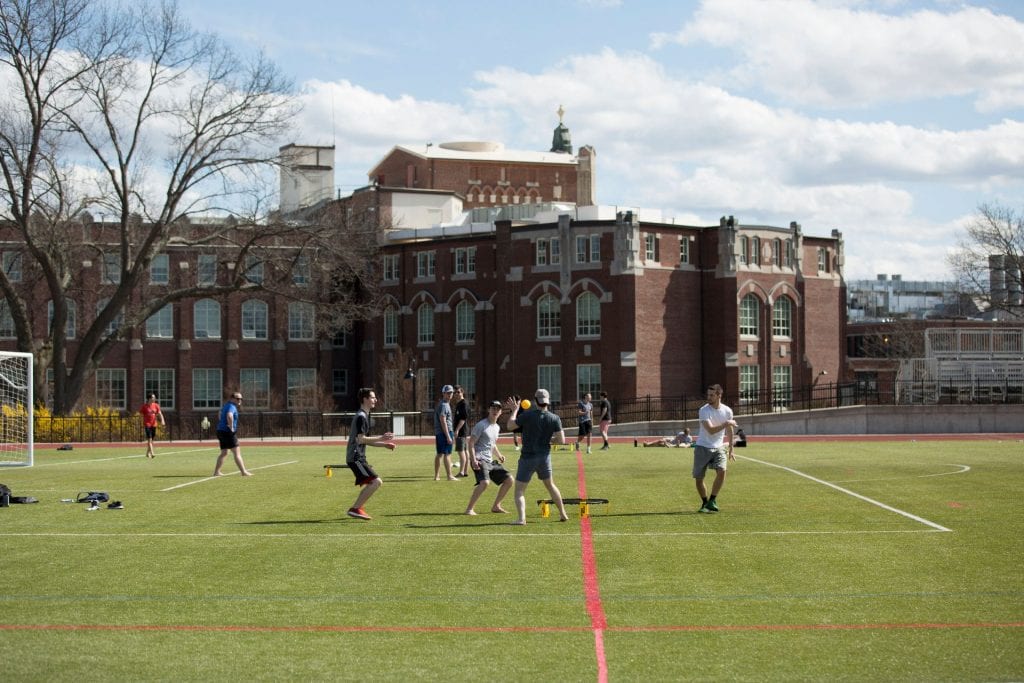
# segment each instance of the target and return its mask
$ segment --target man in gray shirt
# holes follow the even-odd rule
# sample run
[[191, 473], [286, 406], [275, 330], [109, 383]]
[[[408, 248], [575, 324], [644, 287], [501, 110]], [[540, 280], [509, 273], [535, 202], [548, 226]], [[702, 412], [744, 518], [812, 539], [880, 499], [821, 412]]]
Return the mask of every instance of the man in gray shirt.
[[507, 513], [501, 506], [501, 502], [511, 488], [513, 483], [511, 475], [502, 465], [505, 459], [496, 446], [500, 430], [498, 422], [502, 409], [501, 402], [493, 401], [489, 404], [487, 417], [479, 421], [470, 432], [466, 454], [475, 475], [477, 484], [472, 493], [465, 514], [475, 515], [475, 505], [491, 482], [500, 486], [491, 511], [495, 513]]
[[517, 512], [517, 518], [512, 525], [526, 525], [525, 492], [530, 480], [535, 472], [547, 489], [560, 514], [560, 522], [568, 520], [560, 491], [553, 482], [550, 451], [552, 437], [556, 438], [558, 444], [565, 445], [565, 436], [559, 416], [549, 411], [550, 395], [546, 389], [537, 389], [535, 396], [536, 409], [520, 412], [520, 404], [516, 399], [511, 397], [506, 400], [505, 407], [510, 411], [509, 426], [516, 425], [522, 428], [522, 449], [517, 469], [514, 498]]

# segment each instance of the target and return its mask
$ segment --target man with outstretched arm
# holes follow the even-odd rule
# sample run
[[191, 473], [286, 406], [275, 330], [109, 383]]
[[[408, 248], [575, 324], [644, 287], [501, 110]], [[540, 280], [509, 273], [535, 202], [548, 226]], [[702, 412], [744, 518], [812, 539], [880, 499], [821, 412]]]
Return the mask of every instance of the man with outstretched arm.
[[[715, 384], [707, 388], [707, 403], [699, 409], [700, 428], [694, 451], [692, 475], [703, 504], [697, 512], [704, 513], [715, 513], [719, 511], [716, 500], [725, 482], [727, 470], [727, 461], [736, 459], [733, 452], [733, 431], [737, 424], [730, 408], [721, 402], [723, 391], [721, 385]], [[716, 474], [709, 497], [704, 480], [707, 468], [715, 469]]]
[[535, 396], [535, 402], [537, 409], [520, 412], [520, 403], [514, 396], [506, 399], [505, 408], [510, 411], [509, 428], [517, 425], [522, 428], [522, 449], [517, 469], [514, 496], [517, 518], [512, 525], [526, 525], [525, 492], [530, 480], [535, 472], [547, 489], [560, 514], [560, 522], [568, 519], [560, 492], [553, 481], [550, 452], [552, 437], [556, 438], [558, 444], [563, 445], [567, 443], [559, 416], [549, 411], [550, 395], [546, 389], [537, 389]]

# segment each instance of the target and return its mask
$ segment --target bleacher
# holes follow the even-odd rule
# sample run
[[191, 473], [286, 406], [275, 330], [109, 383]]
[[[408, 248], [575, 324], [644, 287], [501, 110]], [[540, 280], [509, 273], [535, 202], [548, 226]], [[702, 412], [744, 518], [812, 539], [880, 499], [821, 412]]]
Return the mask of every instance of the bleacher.
[[925, 358], [902, 360], [897, 378], [898, 391], [897, 402], [905, 404], [1024, 402], [1024, 330], [1000, 328], [979, 329], [935, 328], [925, 332]]

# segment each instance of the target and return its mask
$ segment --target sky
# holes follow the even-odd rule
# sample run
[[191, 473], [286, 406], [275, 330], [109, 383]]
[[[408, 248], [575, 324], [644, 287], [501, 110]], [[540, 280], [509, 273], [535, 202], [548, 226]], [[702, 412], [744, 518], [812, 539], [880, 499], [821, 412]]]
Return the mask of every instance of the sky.
[[293, 80], [303, 106], [292, 143], [336, 145], [336, 183], [343, 194], [368, 183], [367, 173], [394, 145], [492, 139], [511, 149], [548, 151], [561, 106], [575, 149], [590, 144], [597, 152], [597, 196], [599, 204], [657, 209], [683, 224], [710, 225], [731, 214], [743, 224], [785, 226], [798, 221], [806, 235], [844, 234], [846, 280], [874, 279], [877, 274], [899, 274], [906, 280], [951, 280], [946, 259], [982, 203], [1024, 210], [1024, 1], [1008, 0], [526, 0], [503, 4], [458, 0], [343, 0], [327, 2], [264, 0], [179, 0], [179, 6], [195, 26], [215, 31], [243, 54], [262, 50]]

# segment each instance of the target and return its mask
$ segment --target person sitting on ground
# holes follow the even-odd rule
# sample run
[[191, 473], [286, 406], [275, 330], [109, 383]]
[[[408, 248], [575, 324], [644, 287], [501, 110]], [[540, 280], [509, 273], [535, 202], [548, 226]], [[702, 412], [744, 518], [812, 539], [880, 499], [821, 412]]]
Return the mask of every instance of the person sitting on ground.
[[673, 437], [666, 437], [643, 443], [643, 447], [681, 447], [686, 448], [692, 446], [693, 441], [689, 428], [684, 428], [684, 430], [679, 432]]
[[747, 439], [745, 434], [742, 429], [737, 428], [735, 435], [734, 442], [734, 447], [747, 447]]

